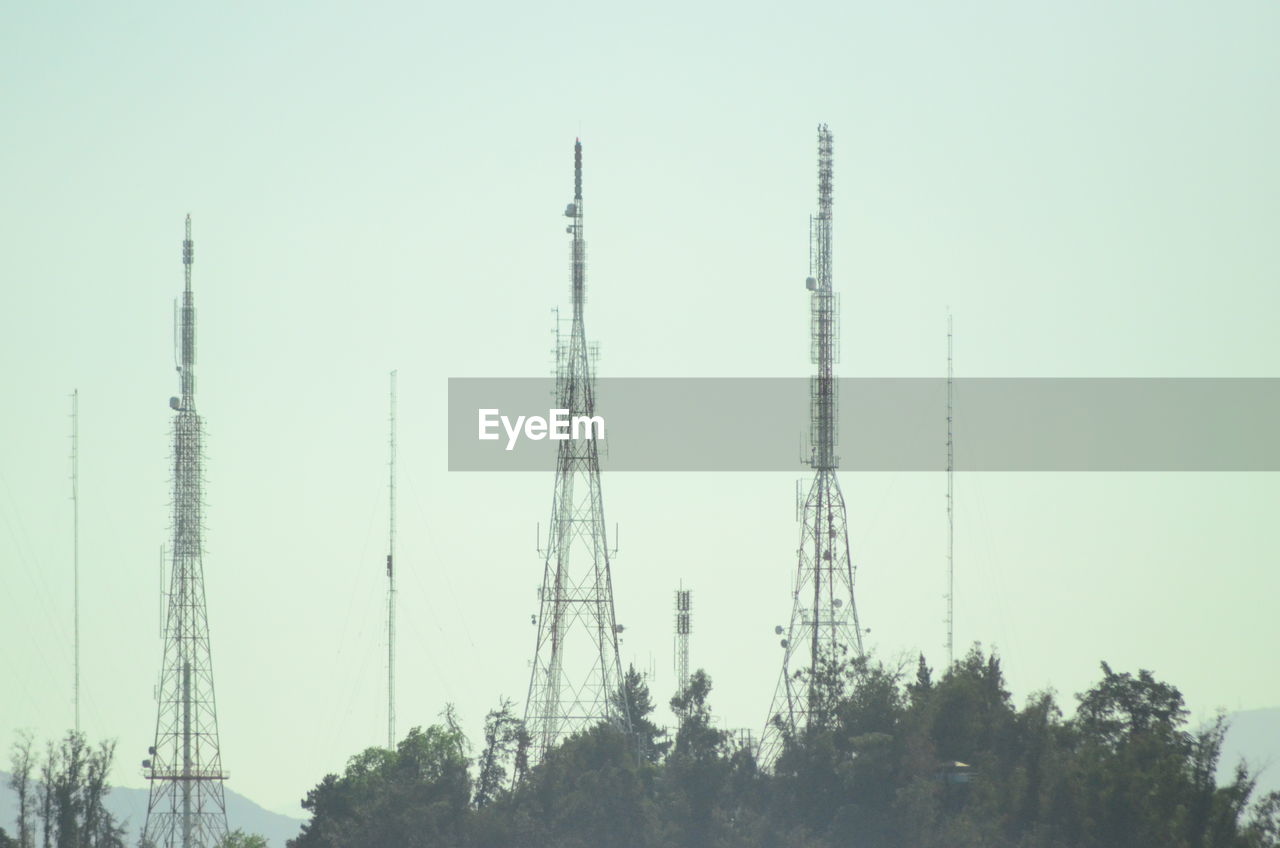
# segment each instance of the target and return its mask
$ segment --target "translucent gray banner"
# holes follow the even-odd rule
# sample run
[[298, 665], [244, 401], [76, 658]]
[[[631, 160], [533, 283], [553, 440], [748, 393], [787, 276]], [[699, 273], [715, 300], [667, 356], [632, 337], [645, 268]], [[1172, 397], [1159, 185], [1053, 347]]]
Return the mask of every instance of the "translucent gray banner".
[[[955, 468], [960, 471], [1280, 471], [1280, 379], [1148, 379], [972, 378], [953, 381]], [[604, 439], [599, 442], [602, 469], [616, 471], [799, 471], [809, 467], [811, 383], [808, 378], [616, 378], [597, 381], [596, 412], [603, 420]], [[941, 471], [946, 469], [947, 383], [942, 379], [848, 379], [838, 379], [837, 453], [841, 469], [859, 471]], [[449, 471], [552, 471], [560, 442], [548, 438], [549, 430], [571, 435], [571, 421], [556, 427], [553, 379], [450, 378], [448, 411]], [[479, 439], [482, 409], [488, 414], [490, 439]], [[531, 416], [549, 420], [546, 427], [528, 423]], [[586, 422], [579, 422], [578, 436], [586, 436]]]

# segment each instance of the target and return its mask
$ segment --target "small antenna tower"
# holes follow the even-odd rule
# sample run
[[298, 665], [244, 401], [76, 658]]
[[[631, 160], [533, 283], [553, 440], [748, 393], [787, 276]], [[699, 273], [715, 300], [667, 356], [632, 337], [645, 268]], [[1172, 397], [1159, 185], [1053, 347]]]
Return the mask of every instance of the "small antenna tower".
[[[616, 704], [613, 696], [622, 689], [623, 677], [619, 653], [620, 626], [616, 621], [609, 559], [617, 553], [610, 548], [604, 516], [597, 441], [593, 439], [560, 440], [554, 489], [545, 556], [535, 648], [524, 717], [531, 741], [528, 766], [534, 766], [561, 740], [602, 720], [612, 721], [630, 736], [631, 722], [627, 703]], [[568, 410], [571, 417], [595, 415], [595, 384], [593, 374], [593, 348], [587, 344], [584, 323], [586, 249], [583, 235], [582, 144], [574, 142], [574, 199], [565, 209], [571, 241], [572, 324], [568, 338], [557, 343], [556, 406]]]
[[952, 316], [948, 310], [947, 323], [947, 495], [948, 539], [946, 614], [946, 647], [949, 669], [954, 667], [954, 492], [953, 486], [954, 466], [953, 402], [953, 331]]
[[387, 732], [389, 749], [394, 749], [396, 741], [395, 694], [395, 627], [396, 595], [394, 565], [396, 530], [396, 410], [397, 403], [396, 388], [397, 370], [391, 370], [390, 375], [389, 498], [389, 540], [386, 561], [386, 571], [388, 583], [387, 614], [388, 638], [388, 676], [387, 709], [388, 723]]
[[73, 686], [75, 727], [76, 732], [80, 732], [80, 658], [79, 575], [79, 539], [78, 456], [79, 452], [78, 425], [78, 388], [72, 394], [71, 474], [73, 513], [73, 606], [74, 628], [74, 688]]
[[691, 590], [684, 589], [682, 585], [675, 591], [675, 668], [678, 686], [677, 691], [682, 693], [688, 687], [690, 675], [689, 668], [689, 650], [692, 614], [691, 601]]
[[820, 703], [812, 681], [824, 664], [840, 661], [848, 652], [859, 658], [863, 656], [862, 634], [854, 600], [854, 573], [848, 541], [846, 508], [836, 472], [837, 390], [833, 366], [838, 357], [838, 298], [833, 289], [832, 274], [833, 136], [825, 124], [818, 127], [818, 213], [810, 219], [810, 275], [805, 282], [811, 298], [811, 357], [817, 369], [811, 380], [810, 460], [815, 474], [802, 510], [802, 527], [789, 628], [776, 627], [784, 653], [781, 673], [766, 726], [761, 738], [759, 763], [769, 767], [780, 753], [785, 734], [801, 732]]
[[195, 405], [195, 313], [192, 286], [193, 244], [188, 214], [183, 244], [184, 288], [180, 317], [180, 396], [169, 398], [173, 416], [173, 463], [171, 567], [155, 740], [142, 767], [151, 787], [142, 841], [157, 848], [212, 848], [228, 835], [219, 739], [203, 574], [202, 420]]

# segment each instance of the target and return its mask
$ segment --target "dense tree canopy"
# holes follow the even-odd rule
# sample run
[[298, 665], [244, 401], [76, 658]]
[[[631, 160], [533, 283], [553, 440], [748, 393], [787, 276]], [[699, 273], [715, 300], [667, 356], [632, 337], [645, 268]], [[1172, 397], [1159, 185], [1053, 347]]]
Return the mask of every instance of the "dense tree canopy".
[[758, 769], [752, 751], [719, 727], [710, 707], [711, 678], [700, 670], [669, 703], [678, 723], [672, 739], [652, 721], [653, 701], [644, 679], [631, 669], [613, 703], [628, 708], [631, 729], [605, 722], [564, 741], [531, 770], [522, 765], [527, 740], [507, 701], [489, 715], [481, 755], [471, 762], [466, 741], [453, 722], [412, 732], [395, 750], [370, 749], [352, 759], [343, 775], [329, 775], [305, 799], [312, 816], [293, 848], [366, 848], [443, 845], [482, 848], [717, 848], [1277, 848], [1280, 844], [1280, 794], [1253, 800], [1253, 779], [1242, 767], [1225, 787], [1214, 782], [1226, 724], [1191, 732], [1181, 693], [1144, 670], [1118, 674], [1104, 663], [1100, 683], [1082, 694], [1069, 721], [1051, 693], [1036, 693], [1020, 709], [1012, 702], [998, 657], [976, 650], [937, 677], [921, 657], [912, 673], [867, 660], [831, 662], [816, 672], [810, 727], [784, 734], [783, 751], [769, 770]]
[[291, 845], [297, 848], [338, 848], [346, 846], [418, 848], [422, 846], [459, 845], [471, 799], [472, 786], [468, 770], [467, 741], [449, 713], [443, 725], [412, 729], [393, 751], [373, 747], [351, 758], [343, 775], [329, 775], [303, 800], [303, 807], [311, 812], [311, 818]]

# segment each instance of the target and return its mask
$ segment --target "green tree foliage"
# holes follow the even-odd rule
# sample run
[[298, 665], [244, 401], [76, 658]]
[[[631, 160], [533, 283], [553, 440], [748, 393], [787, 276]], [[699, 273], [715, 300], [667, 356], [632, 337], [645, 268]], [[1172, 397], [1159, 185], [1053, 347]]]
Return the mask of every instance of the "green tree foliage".
[[725, 805], [732, 765], [730, 760], [727, 734], [714, 726], [708, 699], [712, 688], [711, 678], [701, 668], [691, 675], [687, 687], [671, 699], [670, 706], [679, 723], [673, 748], [665, 763], [661, 783], [666, 819], [672, 831], [670, 844], [684, 846], [709, 846], [720, 843], [725, 835], [725, 818], [721, 811]]
[[20, 734], [11, 751], [11, 775], [9, 784], [17, 796], [17, 838], [10, 841], [17, 848], [35, 848], [37, 823], [43, 848], [123, 848], [123, 828], [105, 808], [104, 801], [111, 788], [107, 781], [114, 757], [115, 741], [104, 741], [93, 747], [80, 732], [70, 731], [60, 741], [47, 741], [43, 757], [36, 753], [30, 734]]
[[478, 809], [486, 806], [499, 796], [505, 783], [507, 763], [513, 760], [521, 748], [525, 746], [527, 737], [524, 730], [524, 723], [514, 715], [512, 701], [504, 698], [497, 709], [490, 711], [486, 718], [484, 729], [485, 742], [478, 762], [478, 772], [473, 802]]
[[34, 848], [34, 820], [35, 788], [32, 782], [32, 772], [35, 767], [35, 758], [33, 752], [33, 738], [29, 732], [19, 732], [11, 750], [11, 773], [8, 785], [14, 790], [18, 804], [16, 848]]
[[412, 729], [393, 751], [373, 747], [352, 758], [341, 776], [330, 774], [304, 798], [303, 807], [311, 812], [311, 819], [288, 845], [294, 848], [337, 848], [341, 846], [361, 846], [365, 848], [407, 848], [461, 844], [471, 795], [467, 743], [450, 710], [446, 712], [444, 724]]
[[[372, 749], [353, 759], [344, 776], [329, 775], [306, 799], [313, 818], [292, 846], [356, 847], [445, 845], [481, 848], [887, 848], [1280, 848], [1280, 792], [1253, 801], [1254, 778], [1241, 766], [1226, 786], [1214, 782], [1226, 727], [1223, 720], [1191, 733], [1182, 694], [1147, 671], [1117, 673], [1104, 663], [1100, 682], [1078, 696], [1074, 718], [1066, 719], [1052, 692], [1036, 693], [1020, 709], [1010, 697], [999, 658], [976, 647], [937, 678], [921, 656], [912, 670], [865, 659], [834, 658], [819, 667], [810, 682], [812, 720], [799, 733], [785, 733], [782, 753], [767, 773], [720, 727], [710, 707], [711, 678], [699, 670], [669, 704], [679, 723], [670, 743], [650, 720], [653, 707], [644, 679], [632, 669], [614, 699], [631, 709], [632, 735], [606, 722], [565, 740], [522, 777], [511, 790], [502, 790], [506, 763], [519, 757], [519, 733], [508, 702], [489, 714], [474, 797], [469, 797], [465, 741], [454, 725], [411, 735], [397, 752]], [[406, 749], [414, 761], [435, 764], [405, 772]]]
[[263, 836], [255, 834], [246, 834], [239, 828], [227, 834], [222, 840], [218, 842], [216, 848], [267, 848], [267, 841]]
[[571, 737], [547, 755], [526, 777], [500, 814], [510, 826], [506, 840], [482, 843], [488, 845], [523, 845], [568, 848], [639, 848], [659, 844], [662, 822], [654, 797], [654, 767], [639, 761], [632, 739], [613, 724], [603, 723]]
[[610, 697], [616, 714], [629, 716], [636, 747], [639, 754], [645, 761], [652, 763], [658, 762], [670, 746], [670, 742], [666, 740], [666, 731], [653, 723], [650, 717], [654, 710], [651, 694], [642, 674], [632, 664], [626, 672], [621, 689]]

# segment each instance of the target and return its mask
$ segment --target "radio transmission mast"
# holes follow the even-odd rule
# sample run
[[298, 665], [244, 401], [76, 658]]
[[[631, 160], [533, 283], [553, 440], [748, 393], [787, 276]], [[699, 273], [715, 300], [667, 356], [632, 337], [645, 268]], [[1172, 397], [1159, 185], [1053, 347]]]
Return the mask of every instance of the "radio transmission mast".
[[73, 391], [72, 400], [71, 469], [73, 516], [73, 591], [74, 645], [74, 684], [73, 688], [75, 731], [80, 732], [80, 649], [79, 588], [79, 529], [78, 466], [79, 443], [78, 434], [78, 389]]
[[390, 373], [390, 401], [389, 474], [389, 540], [386, 567], [388, 586], [387, 615], [388, 637], [388, 702], [387, 706], [388, 726], [388, 748], [394, 750], [396, 742], [395, 693], [395, 630], [396, 594], [394, 568], [396, 525], [396, 383], [397, 371], [393, 369]]
[[[530, 735], [529, 766], [537, 764], [560, 740], [603, 719], [612, 721], [629, 733], [631, 728], [627, 705], [610, 697], [622, 688], [622, 676], [610, 570], [610, 552], [604, 518], [597, 445], [595, 439], [568, 439], [558, 442], [557, 466], [547, 541], [535, 647], [524, 719]], [[582, 145], [575, 142], [574, 200], [565, 209], [571, 241], [572, 326], [568, 341], [557, 340], [557, 404], [572, 416], [595, 416], [592, 352], [586, 341], [583, 316], [586, 270], [583, 230]]]
[[180, 396], [169, 399], [173, 411], [173, 477], [171, 571], [155, 743], [143, 765], [151, 786], [143, 840], [157, 848], [211, 848], [227, 835], [223, 782], [226, 778], [221, 762], [202, 565], [202, 422], [195, 405], [195, 313], [192, 290], [193, 242], [188, 214], [183, 249], [185, 283], [180, 314]]
[[683, 693], [688, 686], [689, 680], [689, 650], [692, 618], [691, 599], [691, 590], [686, 590], [681, 586], [675, 594], [675, 667], [677, 678], [677, 692]]
[[760, 764], [770, 766], [779, 753], [785, 733], [802, 731], [817, 705], [811, 678], [826, 664], [837, 661], [851, 652], [856, 658], [863, 655], [862, 637], [854, 599], [854, 573], [848, 543], [845, 504], [836, 473], [837, 387], [833, 372], [838, 346], [838, 299], [832, 288], [832, 134], [824, 123], [818, 129], [818, 213], [810, 222], [810, 275], [805, 286], [811, 293], [811, 355], [818, 371], [811, 379], [810, 464], [816, 471], [804, 504], [792, 616], [781, 643], [784, 649], [782, 669], [761, 744]]
[[947, 428], [947, 501], [948, 535], [946, 614], [946, 646], [948, 669], [954, 668], [954, 493], [953, 485], [954, 465], [953, 408], [953, 383], [952, 316], [948, 311], [947, 322], [947, 412], [946, 416]]

